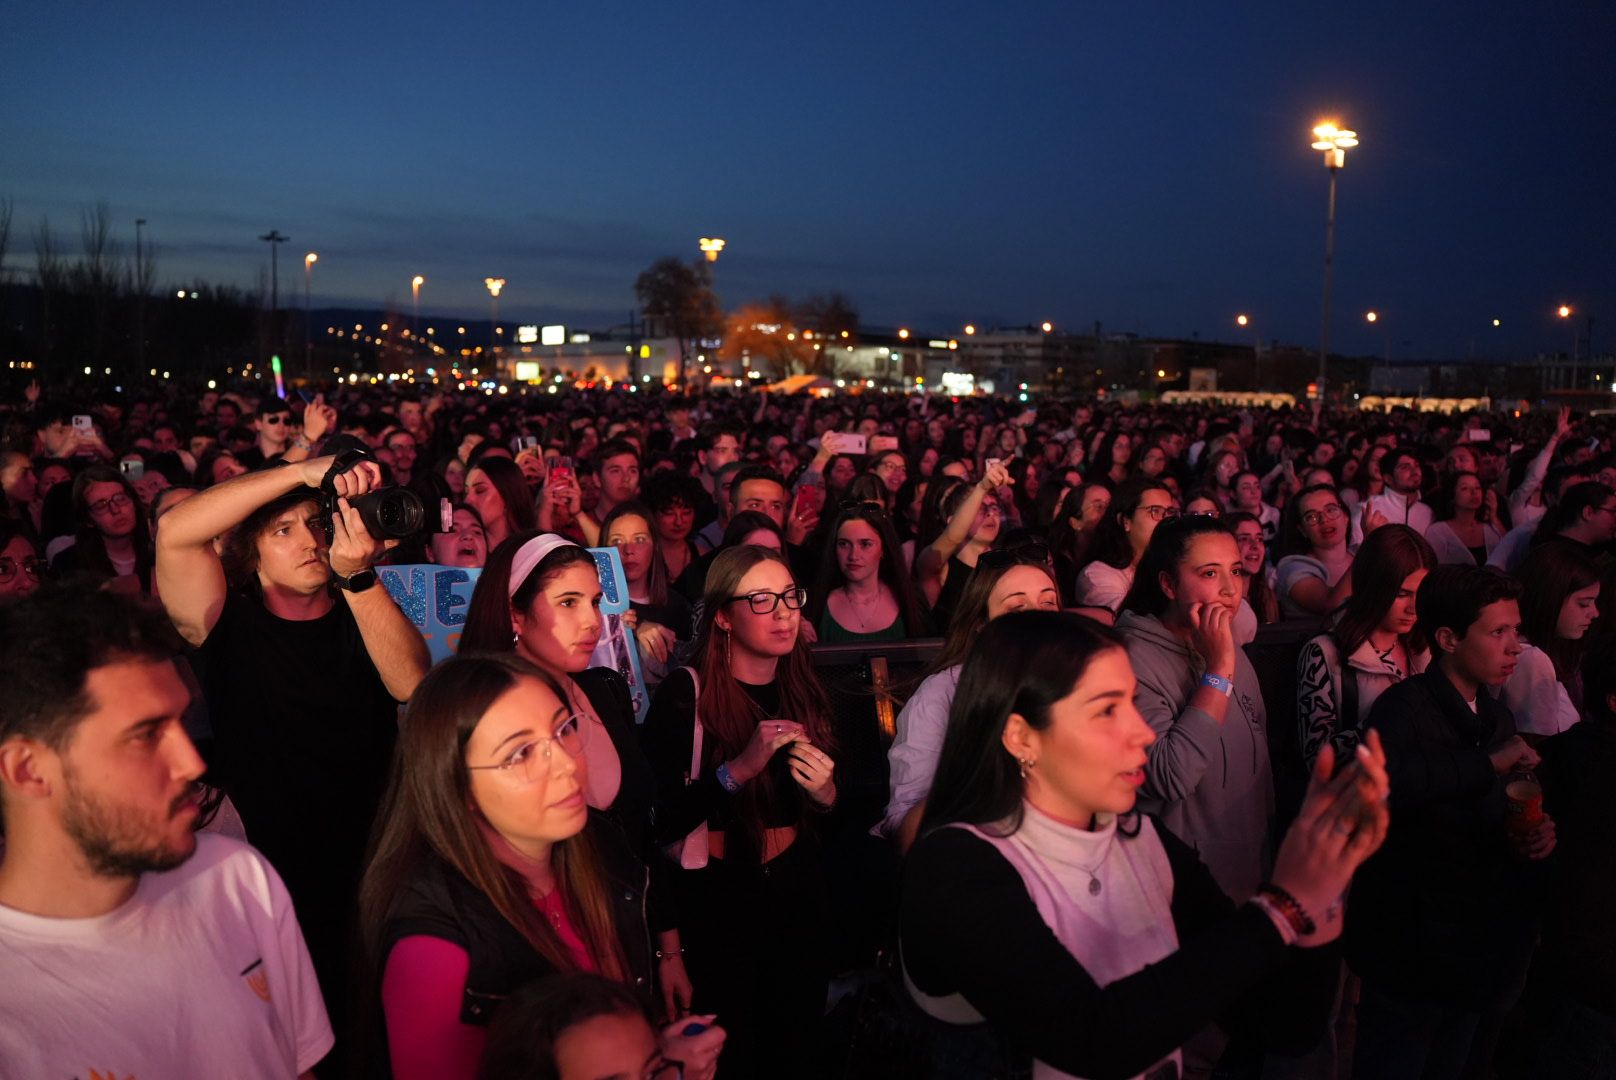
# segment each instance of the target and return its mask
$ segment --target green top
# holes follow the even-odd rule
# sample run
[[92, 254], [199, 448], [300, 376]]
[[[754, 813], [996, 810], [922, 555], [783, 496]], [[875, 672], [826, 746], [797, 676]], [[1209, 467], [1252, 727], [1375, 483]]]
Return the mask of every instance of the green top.
[[822, 644], [852, 644], [868, 642], [893, 641], [902, 641], [908, 638], [901, 613], [884, 629], [867, 633], [855, 632], [847, 629], [837, 622], [827, 606], [816, 626], [818, 634], [818, 642]]

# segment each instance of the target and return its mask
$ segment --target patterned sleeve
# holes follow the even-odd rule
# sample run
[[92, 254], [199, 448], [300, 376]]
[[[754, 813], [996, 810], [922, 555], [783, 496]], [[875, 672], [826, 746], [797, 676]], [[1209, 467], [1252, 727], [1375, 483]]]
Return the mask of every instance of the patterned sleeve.
[[1299, 657], [1298, 666], [1297, 714], [1300, 727], [1299, 742], [1306, 767], [1310, 772], [1320, 750], [1327, 742], [1335, 746], [1338, 758], [1347, 739], [1353, 744], [1345, 748], [1350, 752], [1357, 740], [1356, 724], [1341, 725], [1334, 679], [1323, 648], [1316, 638], [1307, 643]]

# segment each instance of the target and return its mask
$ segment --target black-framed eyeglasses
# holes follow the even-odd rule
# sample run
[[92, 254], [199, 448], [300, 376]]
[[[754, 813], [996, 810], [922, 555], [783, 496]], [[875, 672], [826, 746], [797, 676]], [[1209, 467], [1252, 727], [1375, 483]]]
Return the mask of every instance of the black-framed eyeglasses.
[[529, 785], [548, 776], [553, 747], [557, 744], [572, 758], [577, 759], [583, 754], [585, 745], [585, 729], [579, 715], [573, 713], [554, 728], [551, 737], [529, 740], [519, 745], [501, 762], [489, 765], [466, 765], [467, 770], [497, 770], [510, 777], [520, 786]]
[[1155, 505], [1151, 506], [1139, 506], [1138, 510], [1147, 513], [1157, 522], [1168, 520], [1179, 517], [1181, 513], [1180, 508], [1169, 505]]
[[9, 583], [16, 578], [19, 571], [36, 581], [42, 580], [46, 567], [45, 559], [37, 557], [26, 557], [20, 562], [8, 556], [0, 557], [0, 583]]
[[132, 501], [126, 493], [121, 492], [87, 505], [87, 509], [92, 514], [103, 514], [132, 505]]
[[805, 605], [807, 598], [807, 591], [798, 585], [780, 592], [761, 590], [728, 598], [723, 603], [731, 603], [743, 600], [747, 602], [751, 611], [756, 614], [765, 615], [773, 613], [782, 601], [790, 610], [799, 610]]

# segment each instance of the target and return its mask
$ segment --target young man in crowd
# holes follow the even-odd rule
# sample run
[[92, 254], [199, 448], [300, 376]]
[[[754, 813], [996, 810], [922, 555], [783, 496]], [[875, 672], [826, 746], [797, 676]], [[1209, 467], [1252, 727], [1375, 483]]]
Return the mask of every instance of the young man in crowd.
[[1364, 865], [1353, 888], [1346, 932], [1348, 963], [1362, 979], [1354, 1076], [1366, 1080], [1438, 1080], [1461, 1077], [1479, 1036], [1482, 1017], [1516, 994], [1533, 938], [1532, 862], [1546, 858], [1555, 847], [1554, 824], [1547, 818], [1526, 836], [1505, 832], [1503, 777], [1538, 765], [1538, 755], [1516, 734], [1512, 714], [1487, 691], [1506, 682], [1521, 652], [1519, 583], [1492, 569], [1458, 565], [1439, 567], [1428, 575], [1416, 596], [1418, 628], [1432, 644], [1434, 659], [1427, 670], [1389, 688], [1374, 704], [1366, 724], [1380, 733], [1390, 773], [1392, 824], [1384, 848]]
[[0, 884], [0, 1076], [305, 1078], [334, 1044], [291, 899], [273, 868], [252, 848], [219, 835], [194, 833], [203, 763], [180, 723], [191, 697], [172, 659], [179, 644], [163, 616], [103, 590], [45, 590], [0, 610], [0, 635], [17, 646], [0, 651], [0, 805], [6, 837]]
[[1423, 472], [1419, 456], [1412, 448], [1398, 447], [1386, 452], [1378, 464], [1385, 484], [1383, 492], [1365, 499], [1363, 512], [1353, 517], [1353, 544], [1361, 543], [1365, 532], [1365, 521], [1383, 518], [1380, 523], [1406, 525], [1423, 535], [1433, 521], [1433, 513], [1429, 505], [1420, 500]]
[[720, 494], [719, 475], [728, 464], [739, 460], [743, 431], [735, 426], [710, 422], [703, 426], [696, 445], [696, 456], [700, 471], [699, 478], [708, 494], [716, 500]]
[[603, 521], [616, 505], [638, 499], [641, 465], [639, 451], [625, 439], [615, 437], [602, 444], [596, 456], [600, 483], [600, 496], [598, 504], [591, 512], [596, 521]]
[[285, 401], [277, 397], [269, 396], [261, 399], [258, 412], [253, 421], [253, 427], [256, 432], [256, 441], [253, 446], [236, 454], [238, 461], [249, 468], [256, 468], [284, 454], [292, 444], [293, 434], [291, 410]]
[[[317, 489], [333, 470], [334, 458], [324, 457], [238, 476], [184, 501], [164, 517], [157, 544], [157, 578], [164, 607], [184, 638], [199, 650], [197, 664], [214, 731], [213, 771], [241, 814], [248, 836], [278, 870], [292, 894], [340, 1036], [349, 927], [372, 820], [386, 782], [396, 731], [398, 703], [407, 700], [431, 663], [424, 640], [378, 582], [372, 566], [388, 546], [371, 536], [349, 500], [380, 485], [379, 465], [361, 461], [331, 479], [339, 510], [324, 522]], [[215, 552], [214, 537], [228, 534], [223, 558]]]

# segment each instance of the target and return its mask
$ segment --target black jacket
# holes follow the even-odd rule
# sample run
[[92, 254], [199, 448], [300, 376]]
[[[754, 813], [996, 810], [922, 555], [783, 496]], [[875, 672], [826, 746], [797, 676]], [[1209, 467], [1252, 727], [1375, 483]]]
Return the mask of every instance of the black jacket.
[[[532, 948], [518, 930], [500, 915], [486, 895], [442, 860], [429, 855], [401, 891], [384, 928], [380, 954], [384, 966], [388, 951], [404, 937], [423, 935], [446, 940], [466, 950], [470, 960], [460, 1017], [463, 1023], [487, 1026], [499, 1004], [522, 986], [555, 970]], [[617, 932], [635, 988], [649, 1001], [651, 992], [652, 951], [644, 909], [648, 873], [615, 824], [592, 809], [587, 828], [595, 841], [605, 874]]]
[[1348, 961], [1359, 976], [1395, 986], [1402, 992], [1478, 1008], [1490, 1001], [1532, 915], [1527, 889], [1534, 876], [1530, 868], [1511, 855], [1504, 836], [1502, 784], [1488, 757], [1489, 748], [1515, 732], [1511, 711], [1483, 690], [1473, 711], [1435, 663], [1429, 669], [1388, 689], [1375, 703], [1365, 723], [1383, 739], [1390, 779], [1391, 824], [1384, 847], [1359, 870], [1349, 901], [1346, 932]]
[[1590, 1007], [1616, 1017], [1616, 922], [1609, 917], [1612, 898], [1616, 896], [1616, 820], [1616, 724], [1589, 719], [1549, 739], [1540, 748], [1543, 760], [1538, 773], [1544, 788], [1545, 809], [1556, 823], [1557, 845], [1552, 859], [1540, 959], [1550, 981]]

